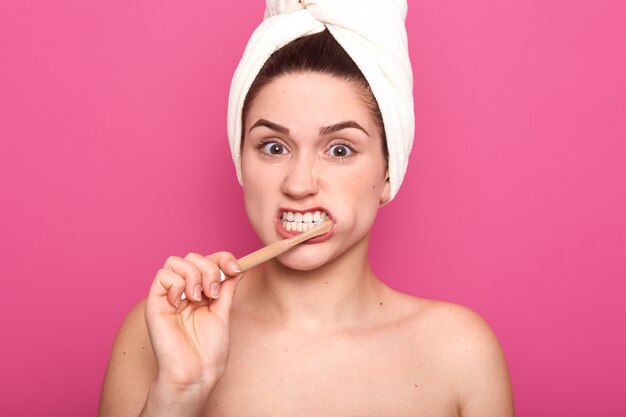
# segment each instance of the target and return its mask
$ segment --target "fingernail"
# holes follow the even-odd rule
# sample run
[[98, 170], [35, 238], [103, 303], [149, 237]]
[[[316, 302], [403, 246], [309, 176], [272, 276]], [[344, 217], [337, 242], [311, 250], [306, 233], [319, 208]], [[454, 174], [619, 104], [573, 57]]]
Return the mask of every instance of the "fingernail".
[[175, 307], [177, 308], [179, 307], [181, 303], [181, 300], [182, 299], [178, 298], [175, 303]]
[[200, 285], [196, 285], [194, 288], [193, 293], [193, 297], [196, 301], [200, 301], [202, 300], [201, 291], [201, 287]]
[[211, 298], [216, 299], [219, 297], [219, 293], [220, 287], [219, 283], [213, 282], [210, 287]]
[[231, 270], [238, 273], [242, 271], [240, 269], [239, 267], [235, 261], [230, 261], [228, 264], [230, 270]]

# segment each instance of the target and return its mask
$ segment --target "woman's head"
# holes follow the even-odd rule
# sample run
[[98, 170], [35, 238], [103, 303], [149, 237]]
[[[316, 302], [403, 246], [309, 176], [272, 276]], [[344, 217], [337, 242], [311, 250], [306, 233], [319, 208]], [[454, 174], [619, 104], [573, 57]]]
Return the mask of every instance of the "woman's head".
[[378, 121], [383, 139], [381, 146], [386, 145], [391, 198], [395, 198], [404, 178], [413, 141], [414, 129], [413, 98], [413, 77], [408, 51], [406, 27], [407, 0], [324, 0], [267, 0], [264, 20], [253, 32], [233, 76], [229, 96], [227, 123], [228, 139], [239, 182], [242, 183], [241, 154], [241, 142], [244, 137], [242, 115], [245, 106], [248, 111], [261, 87], [277, 75], [305, 71], [319, 72], [339, 77], [362, 87], [360, 96], [368, 105]]
[[[313, 269], [340, 255], [366, 239], [379, 206], [389, 201], [390, 195], [382, 119], [375, 100], [363, 75], [327, 31], [294, 41], [274, 54], [261, 70], [245, 101], [243, 114], [242, 161], [241, 167], [247, 213], [254, 228], [264, 242], [268, 243], [287, 237], [295, 227], [307, 227], [306, 223], [319, 212], [333, 218], [335, 225], [330, 238], [317, 244], [302, 245], [279, 258], [284, 265], [297, 269]], [[303, 216], [304, 223], [294, 222]]]

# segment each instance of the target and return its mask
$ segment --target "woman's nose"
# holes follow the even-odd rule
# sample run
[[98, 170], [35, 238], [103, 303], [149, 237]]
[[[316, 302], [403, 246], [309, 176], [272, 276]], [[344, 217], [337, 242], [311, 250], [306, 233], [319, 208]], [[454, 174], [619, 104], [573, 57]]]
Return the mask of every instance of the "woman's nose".
[[316, 163], [314, 158], [299, 157], [291, 160], [289, 163], [288, 171], [282, 185], [282, 191], [287, 194], [296, 199], [300, 199], [317, 193], [319, 185], [316, 173]]

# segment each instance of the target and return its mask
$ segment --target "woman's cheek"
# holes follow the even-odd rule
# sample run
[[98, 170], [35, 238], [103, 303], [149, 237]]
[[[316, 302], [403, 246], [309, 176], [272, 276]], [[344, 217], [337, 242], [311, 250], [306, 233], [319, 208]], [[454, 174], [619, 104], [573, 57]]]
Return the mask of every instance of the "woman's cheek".
[[262, 195], [254, 180], [246, 181], [244, 179], [244, 199], [247, 216], [254, 230], [260, 237], [264, 238], [263, 233], [264, 229], [262, 219], [264, 210]]

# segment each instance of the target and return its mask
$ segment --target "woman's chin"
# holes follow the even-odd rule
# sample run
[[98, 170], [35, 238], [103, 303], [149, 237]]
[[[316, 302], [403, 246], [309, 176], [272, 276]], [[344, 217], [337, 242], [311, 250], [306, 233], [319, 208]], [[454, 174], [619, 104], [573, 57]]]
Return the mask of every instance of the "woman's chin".
[[328, 257], [321, 254], [305, 253], [309, 251], [297, 251], [301, 248], [294, 248], [294, 249], [277, 257], [276, 260], [282, 265], [290, 269], [305, 272], [314, 270], [319, 268], [331, 260]]

